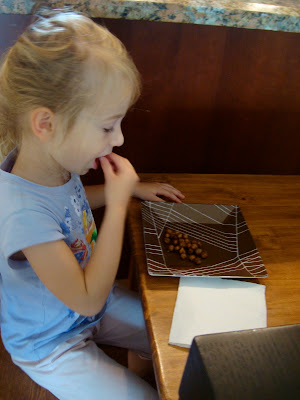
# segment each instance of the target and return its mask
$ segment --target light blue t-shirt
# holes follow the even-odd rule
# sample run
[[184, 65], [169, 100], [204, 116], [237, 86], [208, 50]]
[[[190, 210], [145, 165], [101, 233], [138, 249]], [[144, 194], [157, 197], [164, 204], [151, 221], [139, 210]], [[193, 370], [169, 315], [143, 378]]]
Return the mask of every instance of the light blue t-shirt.
[[46, 356], [59, 344], [76, 335], [89, 326], [93, 325], [104, 315], [105, 307], [95, 317], [88, 317], [80, 315], [70, 309], [49, 291], [37, 276], [27, 260], [21, 261], [14, 260], [12, 256], [24, 248], [41, 243], [59, 240], [64, 240], [69, 246], [82, 268], [87, 264], [96, 241], [97, 233], [91, 210], [87, 201], [84, 189], [79, 176], [73, 174], [66, 184], [56, 187], [48, 187], [33, 183], [10, 173], [14, 163], [15, 155], [14, 150], [8, 156], [0, 167], [0, 289], [1, 299], [1, 333], [3, 342], [8, 352], [14, 357], [25, 360], [36, 361]]

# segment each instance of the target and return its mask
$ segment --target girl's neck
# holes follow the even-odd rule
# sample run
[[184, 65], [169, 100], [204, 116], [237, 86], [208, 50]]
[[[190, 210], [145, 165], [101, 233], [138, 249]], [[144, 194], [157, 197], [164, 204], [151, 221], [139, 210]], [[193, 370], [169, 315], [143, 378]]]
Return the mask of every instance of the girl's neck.
[[11, 173], [29, 181], [45, 186], [53, 187], [65, 184], [70, 178], [70, 173], [57, 166], [56, 162], [47, 154], [40, 149], [33, 149], [31, 146], [30, 150], [24, 143], [21, 147], [13, 167]]

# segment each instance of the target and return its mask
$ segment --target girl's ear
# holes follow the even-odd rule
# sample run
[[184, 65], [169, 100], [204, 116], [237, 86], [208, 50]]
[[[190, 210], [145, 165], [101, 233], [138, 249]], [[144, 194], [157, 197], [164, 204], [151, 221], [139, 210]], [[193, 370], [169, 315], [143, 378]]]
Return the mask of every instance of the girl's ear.
[[30, 116], [31, 122], [31, 126], [32, 130], [36, 137], [40, 139], [42, 142], [46, 142], [50, 140], [53, 136], [54, 132], [54, 113], [49, 109], [45, 107], [38, 107], [32, 111]]

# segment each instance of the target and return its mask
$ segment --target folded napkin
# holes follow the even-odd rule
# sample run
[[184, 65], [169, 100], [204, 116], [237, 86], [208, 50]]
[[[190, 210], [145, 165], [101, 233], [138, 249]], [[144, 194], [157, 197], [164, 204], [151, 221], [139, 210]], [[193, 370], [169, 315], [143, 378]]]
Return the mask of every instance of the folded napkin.
[[248, 329], [263, 328], [267, 326], [267, 316], [265, 296], [265, 286], [258, 284], [235, 280], [225, 279], [219, 278], [185, 277], [180, 280], [169, 339], [170, 344], [186, 347], [190, 347], [193, 339], [196, 335], [242, 330]]

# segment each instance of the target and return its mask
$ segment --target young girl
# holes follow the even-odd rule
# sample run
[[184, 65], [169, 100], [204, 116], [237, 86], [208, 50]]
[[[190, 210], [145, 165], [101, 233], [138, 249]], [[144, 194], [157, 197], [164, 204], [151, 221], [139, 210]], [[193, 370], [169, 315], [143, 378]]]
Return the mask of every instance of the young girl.
[[[178, 203], [185, 196], [169, 185], [139, 183], [137, 174], [129, 161], [112, 152], [113, 146], [121, 146], [124, 140], [121, 129], [121, 122], [127, 111], [139, 96], [139, 75], [133, 63], [120, 41], [104, 28], [97, 25], [87, 18], [74, 12], [54, 10], [42, 13], [8, 52], [3, 62], [0, 74], [0, 139], [2, 156], [6, 156], [0, 171], [0, 238], [1, 328], [2, 340], [14, 363], [24, 370], [33, 380], [53, 393], [58, 399], [69, 400], [158, 399], [157, 391], [132, 372], [143, 367], [144, 359], [151, 359], [140, 301], [137, 296], [114, 284], [120, 257], [127, 206], [132, 195], [142, 199], [162, 201], [157, 195], [163, 195]], [[95, 344], [104, 343], [129, 348], [128, 370], [108, 357]], [[104, 173], [106, 185], [83, 187], [79, 177], [100, 164]], [[105, 213], [98, 238], [91, 210], [105, 205]]]

